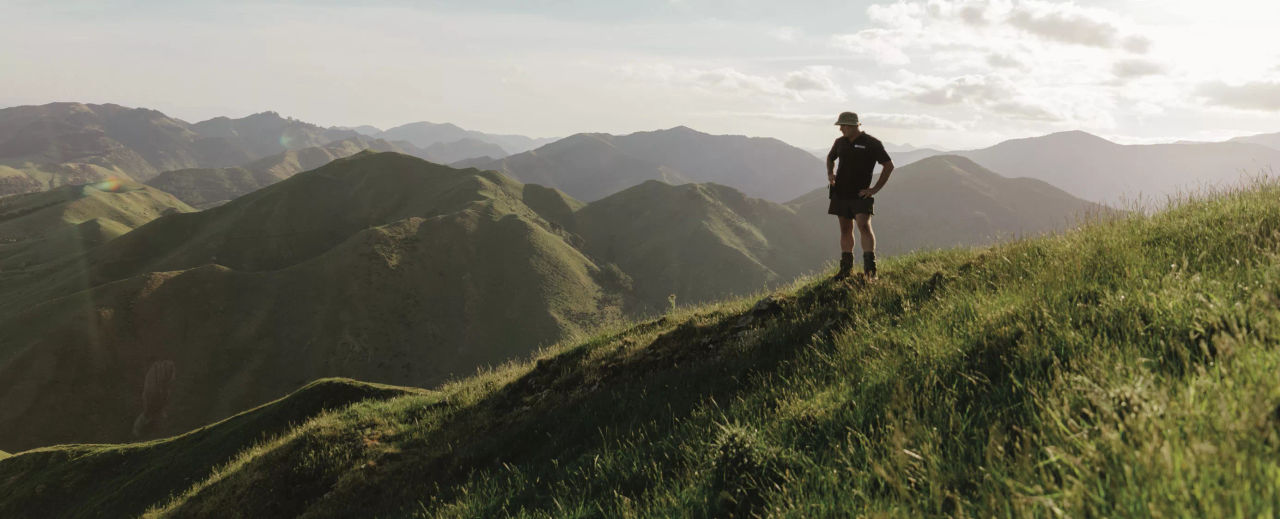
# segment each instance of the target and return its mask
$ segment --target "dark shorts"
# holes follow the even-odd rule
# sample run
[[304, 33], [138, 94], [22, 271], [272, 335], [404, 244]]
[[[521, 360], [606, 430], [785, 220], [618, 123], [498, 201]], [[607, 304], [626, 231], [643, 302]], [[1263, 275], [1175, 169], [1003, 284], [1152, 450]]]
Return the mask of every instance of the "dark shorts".
[[834, 215], [845, 218], [853, 219], [855, 214], [864, 214], [873, 215], [874, 196], [865, 198], [846, 199], [836, 198], [831, 199], [828, 210], [828, 214]]

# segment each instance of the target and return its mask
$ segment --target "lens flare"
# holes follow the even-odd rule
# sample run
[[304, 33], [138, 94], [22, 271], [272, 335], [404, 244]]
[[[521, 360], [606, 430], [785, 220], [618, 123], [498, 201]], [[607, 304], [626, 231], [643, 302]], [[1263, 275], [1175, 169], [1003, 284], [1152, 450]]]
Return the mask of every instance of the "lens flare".
[[87, 184], [84, 188], [108, 192], [120, 192], [123, 183], [117, 177], [111, 177], [103, 181], [91, 184]]
[[295, 139], [291, 136], [286, 134], [282, 134], [279, 139], [280, 144], [283, 148], [288, 149], [294, 149]]
[[122, 193], [134, 191], [141, 189], [140, 187], [131, 187], [123, 182], [119, 177], [111, 177], [100, 182], [84, 185], [82, 192], [85, 196], [93, 191], [97, 191], [115, 193]]

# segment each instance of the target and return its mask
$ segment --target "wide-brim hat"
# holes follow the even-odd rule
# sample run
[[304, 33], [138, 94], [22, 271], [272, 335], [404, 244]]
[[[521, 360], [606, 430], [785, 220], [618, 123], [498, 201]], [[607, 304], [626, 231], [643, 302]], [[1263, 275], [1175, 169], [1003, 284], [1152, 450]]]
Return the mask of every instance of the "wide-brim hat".
[[857, 114], [852, 112], [844, 112], [839, 115], [835, 125], [840, 126], [848, 125], [855, 126], [861, 125], [860, 124]]

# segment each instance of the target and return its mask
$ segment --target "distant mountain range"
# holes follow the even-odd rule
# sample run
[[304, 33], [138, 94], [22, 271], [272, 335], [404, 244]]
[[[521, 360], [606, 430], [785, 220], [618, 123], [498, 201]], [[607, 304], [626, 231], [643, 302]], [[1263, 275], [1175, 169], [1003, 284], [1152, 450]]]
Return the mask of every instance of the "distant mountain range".
[[356, 132], [327, 129], [292, 119], [283, 118], [274, 112], [265, 112], [238, 119], [221, 117], [193, 124], [169, 117], [158, 111], [110, 104], [53, 103], [39, 106], [24, 106], [0, 109], [0, 195], [39, 191], [59, 186], [100, 181], [112, 177], [145, 181], [164, 171], [189, 168], [216, 168], [236, 166], [288, 150], [317, 146], [356, 136]]
[[1268, 134], [1262, 134], [1238, 137], [1231, 139], [1231, 142], [1240, 142], [1258, 144], [1276, 149], [1280, 149], [1280, 133], [1272, 133]]
[[[1084, 199], [1115, 206], [1137, 205], [1139, 196], [1145, 200], [1140, 205], [1151, 207], [1161, 205], [1169, 196], [1196, 191], [1202, 187], [1230, 185], [1252, 175], [1258, 175], [1280, 165], [1280, 149], [1266, 146], [1279, 140], [1276, 134], [1262, 135], [1215, 143], [1182, 143], [1139, 145], [1121, 145], [1083, 131], [1068, 131], [1030, 138], [1009, 140], [987, 148], [948, 153], [969, 158], [991, 170], [1008, 177], [1024, 177], [1042, 180]], [[893, 154], [895, 165], [905, 165], [940, 153], [932, 149]]]
[[606, 134], [577, 134], [539, 148], [498, 160], [467, 160], [456, 165], [501, 171], [521, 180], [555, 187], [579, 199], [592, 201], [649, 180], [658, 180], [670, 183], [709, 182], [731, 186], [751, 196], [778, 202], [789, 200], [825, 182], [823, 163], [810, 154], [776, 139], [707, 134], [682, 126], [677, 128], [618, 136]]
[[[954, 155], [941, 155], [910, 163], [895, 170], [883, 191], [877, 195], [873, 223], [877, 239], [877, 251], [883, 255], [894, 255], [916, 250], [988, 244], [1005, 239], [1071, 228], [1082, 217], [1093, 215], [1103, 216], [1114, 212], [1104, 206], [1079, 199], [1043, 181], [1025, 178], [1007, 178], [983, 167], [969, 159]], [[821, 188], [786, 204], [807, 222], [799, 229], [823, 235], [812, 239], [833, 242], [834, 218], [825, 214], [828, 203], [826, 188]]]
[[[455, 143], [465, 140], [489, 143], [497, 146], [503, 150], [503, 156], [530, 150], [557, 140], [553, 138], [534, 138], [518, 135], [510, 135], [492, 134], [464, 129], [450, 123], [434, 123], [425, 121], [406, 124], [382, 131], [370, 126], [359, 127], [359, 131], [365, 135], [394, 141], [401, 140], [425, 149], [434, 145]], [[484, 155], [474, 155], [471, 157], [479, 157]], [[501, 158], [490, 154], [494, 158]]]
[[364, 150], [393, 151], [421, 156], [424, 150], [414, 148], [407, 150], [402, 146], [379, 139], [373, 139], [360, 135], [320, 146], [291, 150], [255, 161], [239, 167], [227, 168], [202, 168], [184, 169], [165, 172], [147, 181], [148, 185], [172, 194], [193, 207], [202, 209], [218, 205], [285, 179], [297, 173], [322, 166], [334, 160], [352, 155]]

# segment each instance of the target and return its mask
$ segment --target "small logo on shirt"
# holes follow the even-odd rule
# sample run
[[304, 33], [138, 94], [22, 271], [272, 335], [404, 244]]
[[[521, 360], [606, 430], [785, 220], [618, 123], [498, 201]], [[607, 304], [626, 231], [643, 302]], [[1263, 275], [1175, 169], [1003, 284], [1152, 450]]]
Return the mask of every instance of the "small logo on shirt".
[[854, 147], [857, 149], [866, 149], [866, 146], [864, 145], [856, 145], [855, 143]]

